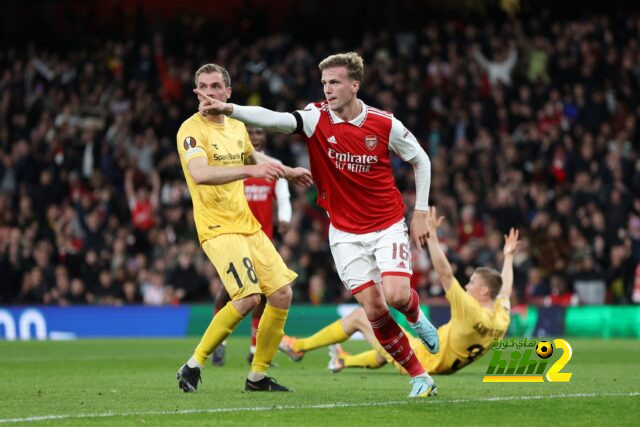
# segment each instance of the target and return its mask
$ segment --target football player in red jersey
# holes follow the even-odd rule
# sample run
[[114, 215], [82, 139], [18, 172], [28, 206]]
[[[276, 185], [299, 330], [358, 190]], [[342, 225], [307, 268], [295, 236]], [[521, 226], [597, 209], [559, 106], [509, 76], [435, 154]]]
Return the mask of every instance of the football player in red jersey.
[[[263, 178], [251, 178], [244, 179], [244, 188], [246, 199], [253, 214], [260, 223], [264, 232], [272, 240], [274, 232], [273, 213], [273, 203], [277, 201], [278, 231], [282, 236], [288, 229], [291, 221], [292, 211], [289, 188], [286, 179], [271, 180]], [[251, 345], [247, 360], [251, 364], [255, 350], [258, 325], [267, 300], [263, 297], [261, 303], [252, 310], [251, 331]], [[248, 125], [247, 131], [255, 150], [261, 152], [265, 151], [266, 139], [266, 134], [263, 129]], [[226, 339], [222, 344], [215, 349], [211, 359], [213, 365], [222, 366], [225, 362]], [[231, 300], [225, 288], [221, 287], [216, 297], [215, 313], [222, 308]]]
[[[410, 287], [411, 265], [408, 230], [404, 220], [405, 208], [400, 192], [396, 188], [391, 166], [391, 151], [413, 165], [415, 171], [416, 203], [410, 228], [411, 240], [421, 250], [427, 239], [427, 215], [431, 168], [429, 158], [411, 132], [391, 114], [364, 104], [357, 96], [364, 74], [363, 60], [357, 53], [349, 52], [329, 56], [319, 63], [325, 100], [291, 113], [279, 113], [261, 107], [241, 106], [201, 97], [200, 112], [228, 115], [245, 123], [281, 133], [297, 133], [307, 141], [313, 179], [318, 188], [318, 204], [327, 210], [331, 224], [329, 235], [331, 251], [341, 280], [363, 307], [376, 337], [384, 349], [412, 376], [410, 397], [424, 397], [435, 393], [435, 384], [413, 353], [407, 338], [389, 313], [387, 303], [402, 312], [429, 351], [436, 354], [439, 349], [437, 330], [420, 310], [417, 292]], [[293, 356], [298, 349], [283, 341], [280, 349]], [[347, 334], [338, 328], [330, 332], [338, 339]]]

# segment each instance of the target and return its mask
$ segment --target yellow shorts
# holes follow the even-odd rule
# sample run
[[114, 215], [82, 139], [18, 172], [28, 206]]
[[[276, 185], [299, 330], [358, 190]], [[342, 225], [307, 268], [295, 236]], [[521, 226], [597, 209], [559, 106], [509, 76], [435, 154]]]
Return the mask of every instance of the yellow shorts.
[[214, 264], [223, 283], [232, 300], [236, 300], [254, 294], [264, 294], [268, 297], [277, 290], [289, 284], [297, 277], [296, 273], [288, 269], [281, 257], [269, 239], [262, 230], [251, 235], [233, 234], [224, 234], [202, 242], [202, 248], [210, 260]]

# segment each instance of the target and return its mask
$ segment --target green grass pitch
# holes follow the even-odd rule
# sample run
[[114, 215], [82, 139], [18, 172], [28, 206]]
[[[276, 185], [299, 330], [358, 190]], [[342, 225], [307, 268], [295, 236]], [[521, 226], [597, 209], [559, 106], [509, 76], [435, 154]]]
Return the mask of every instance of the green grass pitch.
[[[349, 369], [335, 375], [325, 369], [328, 359], [326, 348], [307, 353], [303, 361], [295, 363], [279, 353], [269, 374], [296, 391], [292, 393], [245, 393], [243, 387], [248, 368], [246, 360], [248, 337], [230, 338], [225, 367], [206, 366], [198, 393], [185, 394], [178, 389], [174, 374], [190, 354], [197, 342], [197, 338], [156, 340], [137, 339], [123, 340], [84, 340], [64, 342], [0, 342], [0, 425], [15, 423], [22, 425], [277, 425], [351, 426], [362, 425], [538, 425], [542, 424], [571, 425], [599, 424], [636, 425], [640, 412], [640, 340], [592, 340], [567, 338], [573, 348], [573, 357], [563, 371], [574, 373], [569, 383], [519, 383], [491, 384], [481, 382], [490, 358], [486, 356], [454, 375], [435, 377], [439, 394], [433, 398], [413, 400], [406, 398], [409, 388], [409, 377], [398, 374], [390, 365], [377, 370]], [[346, 342], [345, 350], [358, 351], [368, 348], [364, 342]], [[549, 361], [555, 361], [559, 356], [556, 351]]]

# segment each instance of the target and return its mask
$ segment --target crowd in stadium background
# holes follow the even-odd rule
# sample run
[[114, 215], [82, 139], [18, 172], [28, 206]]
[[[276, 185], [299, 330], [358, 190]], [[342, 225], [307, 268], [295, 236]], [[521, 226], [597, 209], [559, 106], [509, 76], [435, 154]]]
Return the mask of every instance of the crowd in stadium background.
[[[454, 19], [411, 21], [403, 29], [367, 31], [341, 39], [318, 32], [299, 39], [287, 26], [300, 30], [300, 23], [284, 23], [280, 32], [264, 31], [258, 13], [247, 15], [238, 34], [216, 30], [197, 18], [169, 20], [162, 28], [142, 24], [122, 38], [91, 33], [81, 40], [60, 48], [43, 43], [3, 44], [0, 52], [0, 304], [169, 304], [210, 301], [222, 283], [198, 246], [191, 205], [176, 151], [176, 132], [181, 122], [198, 109], [193, 89], [193, 74], [200, 65], [212, 61], [228, 68], [234, 92], [230, 101], [285, 111], [302, 108], [309, 99], [323, 100], [317, 63], [328, 54], [356, 49], [365, 59], [365, 83], [358, 95], [368, 104], [394, 113], [416, 136], [432, 159], [431, 201], [448, 219], [441, 240], [462, 284], [476, 265], [501, 266], [502, 237], [511, 226], [520, 228], [523, 244], [515, 258], [515, 303], [571, 304], [640, 303], [640, 132], [640, 14], [593, 13], [569, 20], [543, 11], [537, 15], [476, 24]], [[314, 205], [315, 193], [292, 187], [293, 225], [287, 234], [275, 238], [284, 260], [300, 275], [294, 287], [294, 303], [346, 302], [352, 297], [340, 285], [327, 245], [327, 215]], [[266, 152], [287, 164], [309, 167], [305, 145], [296, 136], [270, 135]], [[425, 254], [414, 252], [414, 283], [424, 303], [442, 303], [443, 294]], [[413, 203], [411, 166], [396, 159], [394, 169], [398, 186], [410, 207]]]

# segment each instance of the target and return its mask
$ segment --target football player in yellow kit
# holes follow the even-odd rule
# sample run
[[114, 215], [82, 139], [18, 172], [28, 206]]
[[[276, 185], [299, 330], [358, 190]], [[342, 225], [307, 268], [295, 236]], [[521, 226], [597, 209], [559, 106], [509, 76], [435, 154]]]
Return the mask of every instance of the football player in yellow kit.
[[[289, 168], [274, 159], [254, 150], [244, 124], [226, 116], [197, 112], [182, 123], [177, 135], [177, 147], [182, 167], [192, 199], [195, 222], [201, 247], [214, 265], [232, 300], [215, 315], [192, 356], [178, 371], [179, 387], [186, 392], [196, 391], [204, 363], [213, 351], [233, 330], [237, 325], [260, 301], [260, 293], [266, 296], [267, 304], [260, 322], [255, 355], [245, 386], [248, 391], [289, 391], [266, 375], [268, 366], [284, 333], [284, 327], [292, 297], [290, 285], [297, 275], [289, 270], [251, 212], [244, 194], [243, 179], [250, 177], [276, 179], [284, 177], [297, 184], [308, 186], [311, 182], [310, 172], [303, 168]], [[226, 69], [216, 64], [206, 64], [198, 69], [195, 75], [196, 93], [200, 102], [213, 98], [225, 102], [231, 95], [230, 77]]]
[[[519, 231], [512, 228], [505, 238], [502, 274], [487, 267], [476, 268], [464, 290], [453, 275], [451, 267], [440, 246], [437, 236], [437, 230], [443, 219], [437, 217], [435, 208], [431, 207], [426, 218], [429, 235], [427, 242], [433, 266], [442, 284], [451, 307], [451, 320], [438, 328], [440, 351], [436, 354], [428, 353], [418, 338], [410, 337], [409, 340], [412, 348], [421, 363], [430, 374], [450, 374], [464, 367], [482, 355], [489, 349], [495, 338], [501, 339], [506, 333], [510, 320], [510, 299], [513, 281], [513, 257], [518, 244]], [[389, 362], [394, 364], [399, 370], [403, 371], [377, 343], [363, 309], [357, 309], [349, 315], [329, 325], [308, 338], [284, 337], [279, 347], [294, 360], [300, 360], [306, 351], [332, 344], [329, 369], [336, 372], [346, 367], [360, 367], [377, 368]], [[343, 351], [338, 343], [344, 341], [359, 330], [375, 349], [358, 354], [352, 355]]]

